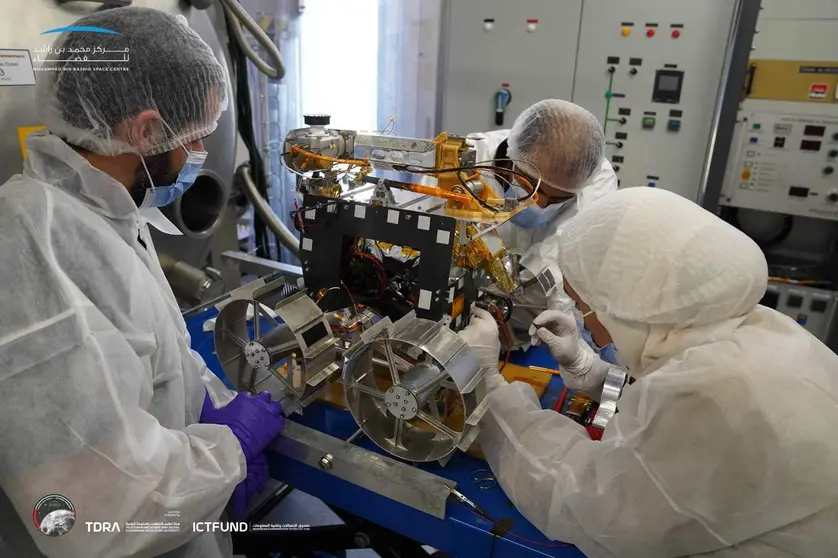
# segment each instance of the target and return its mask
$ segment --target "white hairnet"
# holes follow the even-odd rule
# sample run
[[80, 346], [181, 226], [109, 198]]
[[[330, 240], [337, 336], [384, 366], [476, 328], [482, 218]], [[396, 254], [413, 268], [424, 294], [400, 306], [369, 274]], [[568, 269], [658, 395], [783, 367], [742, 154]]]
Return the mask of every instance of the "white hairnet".
[[[208, 135], [215, 129], [221, 112], [228, 106], [225, 71], [207, 44], [185, 24], [185, 20], [158, 10], [136, 7], [125, 7], [96, 12], [77, 21], [73, 25], [99, 27], [119, 34], [71, 31], [63, 33], [55, 42], [37, 82], [36, 94], [42, 117], [50, 131], [72, 144], [103, 155], [136, 152], [142, 155], [160, 154]], [[157, 111], [163, 121], [155, 138], [139, 138], [133, 126], [119, 126], [147, 110]], [[92, 62], [69, 61], [76, 56], [88, 56]], [[124, 52], [127, 62], [94, 62], [98, 60], [121, 60]], [[112, 70], [127, 69], [123, 71], [103, 71], [104, 66]]]
[[594, 310], [622, 320], [647, 324], [667, 324], [689, 326], [709, 324], [745, 314], [756, 306], [764, 294], [767, 284], [767, 265], [763, 254], [756, 244], [744, 234], [695, 204], [673, 193], [652, 188], [631, 188], [618, 191], [595, 202], [566, 225], [559, 248], [559, 262], [564, 276], [584, 301]]
[[590, 112], [571, 102], [551, 99], [539, 102], [525, 110], [516, 120], [511, 130], [508, 141], [508, 153], [510, 158], [524, 161], [537, 168], [545, 182], [567, 192], [577, 192], [583, 188], [594, 173], [599, 169], [603, 155], [604, 133], [601, 125]]

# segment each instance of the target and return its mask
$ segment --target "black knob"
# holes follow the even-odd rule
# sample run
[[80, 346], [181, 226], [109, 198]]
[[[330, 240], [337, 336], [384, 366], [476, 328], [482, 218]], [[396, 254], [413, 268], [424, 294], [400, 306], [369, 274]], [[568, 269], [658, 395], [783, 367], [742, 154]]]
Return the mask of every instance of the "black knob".
[[830, 202], [838, 202], [838, 192], [833, 192], [829, 194], [828, 193], [827, 200]]
[[834, 167], [830, 166], [828, 166], [823, 169], [823, 173], [827, 175], [829, 175], [833, 174], [834, 170]]
[[630, 74], [632, 75], [636, 75], [638, 72], [639, 71], [635, 68], [633, 68], [630, 70]]
[[618, 148], [622, 148], [623, 146], [623, 142], [616, 142], [616, 147]]
[[608, 71], [608, 72], [613, 74], [616, 70], [614, 66], [609, 66]]
[[627, 123], [627, 118], [623, 117], [619, 119], [620, 124], [624, 124], [623, 125]]
[[615, 172], [619, 172], [620, 168], [620, 166], [619, 165], [615, 165], [612, 167]]
[[324, 114], [310, 114], [308, 115], [304, 115], [304, 121], [305, 125], [310, 126], [328, 126], [330, 123], [330, 115]]
[[830, 150], [828, 154], [829, 158], [834, 158], [838, 157], [838, 150], [834, 149], [832, 150]]

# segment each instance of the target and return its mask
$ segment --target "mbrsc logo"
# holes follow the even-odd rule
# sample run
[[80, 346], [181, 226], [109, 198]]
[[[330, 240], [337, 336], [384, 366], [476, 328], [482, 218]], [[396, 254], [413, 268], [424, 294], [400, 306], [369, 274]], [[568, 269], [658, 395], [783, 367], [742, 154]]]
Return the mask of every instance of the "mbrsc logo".
[[57, 537], [64, 535], [72, 529], [75, 523], [76, 515], [75, 508], [68, 498], [57, 494], [52, 494], [44, 497], [36, 504], [33, 510], [33, 520], [36, 527], [44, 534], [48, 536]]
[[69, 32], [85, 32], [106, 34], [117, 35], [121, 35], [121, 33], [106, 28], [90, 26], [69, 26], [67, 27], [55, 28], [42, 32], [41, 35], [62, 33]]

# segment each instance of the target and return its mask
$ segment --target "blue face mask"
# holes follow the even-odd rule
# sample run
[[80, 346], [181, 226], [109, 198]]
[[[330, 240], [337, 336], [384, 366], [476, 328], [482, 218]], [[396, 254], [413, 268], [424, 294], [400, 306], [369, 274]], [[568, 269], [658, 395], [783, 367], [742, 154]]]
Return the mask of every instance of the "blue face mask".
[[[518, 226], [528, 229], [540, 226], [550, 221], [560, 213], [568, 204], [570, 199], [561, 203], [548, 205], [545, 209], [534, 203], [528, 206], [511, 218], [511, 222]], [[505, 192], [505, 199], [519, 199], [529, 194], [526, 190], [516, 184], [512, 184]]]
[[571, 312], [574, 316], [576, 320], [578, 329], [579, 329], [583, 338], [598, 354], [602, 360], [611, 364], [618, 366], [623, 367], [618, 357], [616, 347], [613, 343], [608, 344], [601, 348], [597, 347], [593, 340], [592, 335], [585, 325], [583, 315], [577, 308], [573, 308]]
[[167, 186], [155, 186], [143, 158], [141, 160], [152, 186], [146, 190], [144, 199], [140, 207], [144, 208], [151, 207], [163, 207], [170, 204], [183, 195], [194, 183], [207, 157], [207, 152], [190, 151], [184, 147], [183, 149], [187, 152], [187, 158], [174, 183]]
[[612, 343], [611, 343], [603, 347], [598, 350], [600, 358], [604, 361], [613, 364], [617, 366], [623, 367], [620, 361], [617, 353], [616, 346]]

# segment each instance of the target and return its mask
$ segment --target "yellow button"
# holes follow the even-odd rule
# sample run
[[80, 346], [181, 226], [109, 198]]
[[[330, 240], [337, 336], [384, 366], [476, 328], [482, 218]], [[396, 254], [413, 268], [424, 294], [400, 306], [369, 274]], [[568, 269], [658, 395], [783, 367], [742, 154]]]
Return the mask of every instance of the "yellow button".
[[629, 36], [631, 32], [631, 28], [629, 27], [623, 27], [621, 33], [623, 37]]
[[747, 169], [747, 168], [743, 170], [742, 174], [742, 178], [743, 180], [747, 180], [750, 178], [751, 174], [751, 173], [750, 169]]

